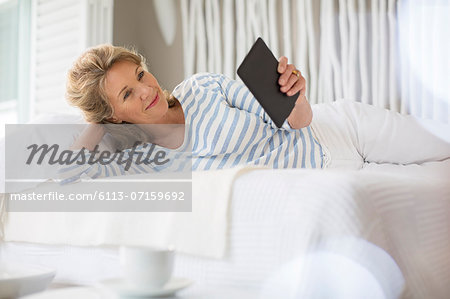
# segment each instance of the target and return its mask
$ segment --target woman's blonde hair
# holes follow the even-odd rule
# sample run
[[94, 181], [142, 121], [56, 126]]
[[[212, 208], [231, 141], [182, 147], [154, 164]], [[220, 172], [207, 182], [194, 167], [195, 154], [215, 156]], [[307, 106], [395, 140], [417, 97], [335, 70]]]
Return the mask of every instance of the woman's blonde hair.
[[[107, 120], [115, 114], [113, 108], [109, 102], [104, 88], [107, 71], [117, 62], [122, 61], [128, 61], [140, 66], [147, 71], [147, 68], [144, 57], [133, 50], [121, 47], [104, 44], [89, 49], [80, 56], [74, 63], [67, 76], [66, 97], [70, 104], [81, 109], [87, 122], [96, 123], [111, 123]], [[175, 104], [175, 100], [171, 94], [165, 89], [164, 94], [171, 108]]]

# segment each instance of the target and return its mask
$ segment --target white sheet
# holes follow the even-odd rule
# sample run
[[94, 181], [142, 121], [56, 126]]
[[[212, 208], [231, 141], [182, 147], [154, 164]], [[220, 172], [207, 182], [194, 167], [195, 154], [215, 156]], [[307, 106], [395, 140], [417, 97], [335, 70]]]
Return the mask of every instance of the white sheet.
[[328, 104], [320, 104], [312, 106], [314, 112], [312, 127], [320, 142], [326, 146], [328, 155], [326, 164], [329, 168], [350, 169], [361, 169], [364, 163], [403, 164], [420, 164], [425, 162], [440, 161], [450, 158], [450, 125], [400, 114], [395, 112], [347, 100], [341, 100]]

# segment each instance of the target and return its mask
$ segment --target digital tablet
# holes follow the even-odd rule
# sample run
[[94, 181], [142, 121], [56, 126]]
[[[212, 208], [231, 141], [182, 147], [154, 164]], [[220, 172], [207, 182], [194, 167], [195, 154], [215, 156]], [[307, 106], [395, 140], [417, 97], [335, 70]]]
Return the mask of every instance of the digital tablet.
[[280, 86], [278, 82], [280, 75], [277, 70], [278, 65], [278, 61], [262, 39], [258, 38], [248, 53], [236, 72], [278, 128], [280, 128], [293, 109], [299, 93], [289, 96], [280, 91]]

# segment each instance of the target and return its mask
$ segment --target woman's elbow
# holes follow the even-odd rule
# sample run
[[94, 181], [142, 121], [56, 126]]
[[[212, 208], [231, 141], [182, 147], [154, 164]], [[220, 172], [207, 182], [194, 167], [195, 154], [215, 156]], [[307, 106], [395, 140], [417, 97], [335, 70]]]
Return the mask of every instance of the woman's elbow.
[[311, 110], [308, 114], [303, 117], [301, 121], [298, 129], [300, 129], [306, 127], [310, 125], [312, 121], [313, 115], [312, 111]]
[[313, 117], [313, 115], [312, 110], [310, 110], [307, 116], [306, 118], [305, 116], [304, 124], [303, 122], [302, 128], [305, 127], [309, 126], [311, 124]]

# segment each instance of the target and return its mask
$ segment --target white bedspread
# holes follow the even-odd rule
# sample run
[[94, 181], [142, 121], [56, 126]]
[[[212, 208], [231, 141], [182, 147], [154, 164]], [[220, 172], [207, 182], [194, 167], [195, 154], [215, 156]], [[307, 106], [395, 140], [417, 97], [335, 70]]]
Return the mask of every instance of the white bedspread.
[[[225, 261], [207, 261], [192, 256], [177, 260], [179, 275], [189, 275], [200, 281], [205, 281], [209, 284], [219, 284], [221, 280], [234, 287], [258, 287], [283, 264], [312, 250], [329, 239], [352, 237], [362, 238], [386, 250], [400, 267], [406, 280], [407, 290], [404, 298], [444, 298], [450, 291], [448, 280], [450, 276], [450, 186], [444, 178], [428, 177], [372, 171], [265, 170], [250, 173], [237, 180], [234, 187], [233, 195], [229, 253]], [[442, 165], [447, 171], [450, 164]], [[385, 273], [386, 279], [390, 273]]]
[[[192, 212], [31, 212], [11, 212], [4, 218], [4, 241], [19, 241], [46, 244], [54, 244], [84, 246], [123, 245], [162, 247], [173, 246], [177, 251], [200, 256], [218, 258], [223, 257], [226, 246], [226, 231], [228, 223], [228, 208], [232, 183], [240, 174], [259, 168], [248, 166], [219, 171], [201, 172], [194, 172], [192, 176]], [[67, 186], [58, 186], [57, 191], [62, 192]], [[36, 192], [44, 190], [45, 186], [35, 188]], [[146, 175], [135, 176], [142, 179]]]
[[[259, 170], [240, 176], [234, 184], [231, 206], [231, 217], [227, 234], [227, 250], [224, 258], [211, 260], [196, 256], [179, 254], [176, 265], [176, 275], [193, 279], [200, 284], [222, 287], [252, 288], [256, 291], [272, 273], [294, 258], [316, 249], [318, 245], [330, 239], [352, 237], [365, 239], [387, 251], [400, 267], [407, 282], [407, 292], [404, 298], [443, 298], [449, 293], [450, 261], [450, 186], [445, 178], [405, 171], [405, 174], [380, 171], [373, 164], [371, 168], [358, 171], [314, 170]], [[77, 257], [78, 261], [82, 263], [89, 261], [90, 268], [106, 270], [102, 273], [84, 270], [86, 275], [76, 277], [76, 282], [89, 282], [119, 275], [117, 256], [113, 259], [110, 252], [103, 257], [91, 247], [84, 251], [95, 256], [90, 259]], [[82, 248], [71, 250], [53, 247], [43, 251], [42, 255], [46, 256], [51, 252], [58, 256], [67, 252], [81, 252]], [[61, 279], [69, 281], [71, 267], [59, 271]], [[11, 245], [7, 258], [20, 252], [17, 247]], [[441, 169], [448, 170], [450, 162], [439, 162]], [[428, 165], [418, 166], [427, 171]], [[34, 249], [30, 252], [35, 255], [38, 250]], [[49, 257], [46, 261], [52, 263], [53, 259]]]

